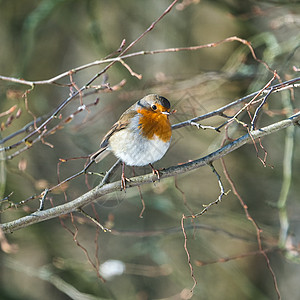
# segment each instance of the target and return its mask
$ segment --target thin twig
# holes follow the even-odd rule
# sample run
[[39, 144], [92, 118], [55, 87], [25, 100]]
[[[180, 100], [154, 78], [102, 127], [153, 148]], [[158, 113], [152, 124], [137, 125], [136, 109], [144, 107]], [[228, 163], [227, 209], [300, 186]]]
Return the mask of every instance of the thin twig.
[[174, 184], [176, 189], [181, 193], [183, 201], [184, 206], [185, 206], [191, 215], [195, 214], [193, 212], [193, 211], [187, 202], [187, 200], [184, 192], [179, 186], [177, 180], [177, 176], [174, 176]]
[[217, 200], [218, 200], [219, 203], [221, 201], [223, 196], [227, 194], [225, 193], [223, 184], [221, 180], [221, 178], [219, 174], [216, 170], [212, 163], [209, 164], [209, 165], [211, 168], [213, 172], [217, 177], [218, 182], [220, 189], [220, 194]]
[[[258, 251], [254, 251], [240, 254], [238, 255], [227, 257], [223, 257], [215, 260], [209, 261], [205, 261], [195, 260], [195, 265], [200, 267], [213, 264], [219, 263], [223, 263], [228, 262], [234, 260], [240, 259], [251, 256], [260, 255], [261, 255], [261, 251], [259, 249]], [[264, 252], [267, 253], [271, 253], [276, 252], [281, 250], [277, 247], [273, 247], [273, 248], [264, 249]]]
[[106, 228], [95, 219], [86, 213], [83, 209], [80, 208], [77, 210], [87, 218], [97, 225], [97, 226], [101, 228], [103, 232], [111, 232], [111, 230], [107, 228]]
[[266, 95], [265, 100], [272, 92], [272, 87], [269, 91], [268, 89], [270, 86], [273, 80], [277, 77], [277, 74], [274, 70], [273, 78], [260, 90], [256, 93], [255, 94], [253, 98], [242, 107], [239, 111], [235, 113], [233, 117], [228, 120], [218, 127], [217, 126], [217, 130], [219, 130], [224, 126], [230, 123], [235, 120], [239, 122], [240, 121], [236, 118], [244, 111], [247, 110], [260, 95], [266, 91], [267, 91], [267, 97]]
[[46, 188], [42, 194], [40, 195], [42, 196], [40, 200], [40, 205], [38, 210], [40, 211], [44, 210], [44, 203], [47, 195], [49, 191], [47, 188]]
[[193, 267], [191, 263], [191, 259], [190, 254], [187, 247], [187, 236], [184, 225], [184, 221], [186, 218], [184, 214], [181, 219], [181, 225], [182, 231], [184, 238], [184, 249], [186, 253], [187, 257], [188, 264], [190, 269], [190, 273], [194, 283], [190, 291], [193, 293], [195, 286], [196, 288], [197, 282], [197, 281], [194, 275], [194, 272]]
[[[256, 109], [253, 118], [251, 122], [251, 130], [254, 130], [255, 128], [258, 117], [258, 115], [261, 109], [266, 102], [268, 98], [271, 94], [274, 91], [270, 87], [266, 95], [263, 100], [260, 104]], [[274, 72], [274, 76], [273, 77], [265, 86], [262, 91], [269, 87], [273, 81], [277, 76], [277, 74], [278, 73]]]

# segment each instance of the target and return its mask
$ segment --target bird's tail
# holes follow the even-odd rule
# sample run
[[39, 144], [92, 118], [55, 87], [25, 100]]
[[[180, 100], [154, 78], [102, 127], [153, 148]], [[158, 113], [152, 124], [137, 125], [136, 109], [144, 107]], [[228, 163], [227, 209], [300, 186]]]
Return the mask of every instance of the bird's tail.
[[91, 161], [95, 161], [97, 163], [99, 162], [106, 157], [109, 153], [109, 151], [104, 151], [107, 150], [107, 147], [103, 147], [105, 148], [101, 148], [97, 151], [91, 155], [90, 160]]

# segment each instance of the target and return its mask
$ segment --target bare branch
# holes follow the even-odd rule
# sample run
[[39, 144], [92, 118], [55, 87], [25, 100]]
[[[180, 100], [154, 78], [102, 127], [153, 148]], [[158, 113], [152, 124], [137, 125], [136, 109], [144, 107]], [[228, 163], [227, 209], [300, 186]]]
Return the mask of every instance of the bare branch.
[[[187, 126], [195, 125], [195, 122], [198, 122], [202, 120], [207, 119], [214, 116], [222, 116], [223, 113], [227, 110], [239, 104], [247, 101], [247, 100], [252, 98], [261, 93], [261, 90], [259, 90], [239, 99], [236, 100], [226, 105], [215, 110], [197, 117], [175, 124], [172, 126], [172, 130]], [[300, 84], [296, 84], [296, 82], [300, 81], [300, 77], [289, 80], [282, 83], [274, 85], [264, 90], [265, 93], [269, 93], [270, 89], [274, 94], [274, 92], [278, 92], [300, 86]], [[219, 127], [223, 127], [227, 122], [223, 124]], [[219, 131], [219, 128], [214, 129]]]
[[[64, 109], [71, 101], [82, 93], [89, 86], [98, 78], [102, 75], [106, 73], [109, 68], [113, 66], [116, 62], [120, 60], [122, 56], [126, 53], [136, 44], [148, 33], [152, 30], [163, 17], [170, 12], [178, 0], [174, 0], [160, 16], [139, 36], [124, 49], [120, 52], [119, 56], [115, 59], [110, 61], [101, 71], [96, 74], [84, 85], [80, 88], [76, 89], [76, 92], [73, 93], [57, 107], [49, 117], [36, 128], [25, 137], [19, 141], [14, 144], [4, 148], [0, 149], [0, 151], [6, 151], [16, 147], [24, 143], [28, 143], [31, 144], [31, 138], [37, 133], [43, 132], [39, 136], [40, 139], [46, 131], [45, 129], [50, 122], [56, 118], [62, 109]], [[64, 73], [63, 77], [67, 76], [69, 77], [77, 71], [74, 69]], [[27, 80], [25, 84], [30, 85], [32, 90], [36, 84], [43, 84], [40, 82], [28, 82]], [[0, 79], [10, 81], [8, 77], [4, 77], [0, 76]], [[53, 83], [58, 79], [58, 75], [55, 79], [51, 79], [49, 83]], [[25, 81], [16, 80], [19, 84]], [[25, 95], [27, 95], [29, 91], [25, 91]], [[124, 46], [122, 41], [121, 48]], [[73, 83], [70, 84], [73, 85]]]
[[[160, 171], [160, 177], [161, 179], [185, 173], [204, 166], [224, 156], [250, 142], [254, 139], [269, 135], [295, 124], [300, 121], [300, 112], [286, 119], [270, 125], [251, 132], [251, 136], [247, 134], [224, 146], [204, 157], [179, 165], [168, 168]], [[1, 227], [4, 232], [11, 232], [39, 222], [60, 216], [60, 215], [69, 213], [75, 211], [80, 208], [107, 194], [120, 190], [120, 181], [106, 184], [101, 184], [81, 196], [70, 202], [42, 211], [38, 211], [30, 215], [26, 216], [14, 221], [2, 224]], [[157, 178], [152, 173], [131, 178], [126, 187], [129, 188], [152, 182]]]
[[[117, 62], [123, 63], [125, 59], [134, 57], [138, 56], [159, 54], [186, 51], [196, 51], [207, 48], [212, 48], [217, 47], [225, 43], [237, 41], [247, 46], [249, 49], [254, 59], [258, 62], [263, 64], [267, 69], [273, 73], [273, 70], [264, 62], [257, 58], [253, 48], [252, 47], [250, 42], [244, 39], [242, 39], [236, 36], [229, 37], [220, 41], [206, 44], [202, 45], [186, 47], [178, 47], [162, 49], [142, 51], [134, 52], [129, 54], [125, 54], [141, 39], [154, 28], [157, 23], [171, 10], [178, 0], [172, 1], [172, 3], [159, 18], [150, 25], [146, 31], [142, 33], [139, 37], [123, 50], [121, 51], [119, 50], [124, 48], [124, 39], [122, 42], [123, 46], [118, 49], [115, 53], [120, 53], [117, 57], [111, 58], [107, 58], [95, 61], [72, 69], [64, 72], [56, 76], [46, 80], [32, 81], [10, 77], [4, 76], [0, 76], [0, 80], [12, 82], [30, 86], [32, 88], [37, 85], [54, 84], [64, 86], [68, 86], [70, 85], [60, 84], [56, 82], [63, 78], [70, 76], [70, 73], [74, 74], [85, 69], [104, 64], [109, 64], [107, 70], [112, 65]], [[127, 65], [123, 65], [129, 70], [129, 72], [133, 75], [130, 68], [127, 68]]]

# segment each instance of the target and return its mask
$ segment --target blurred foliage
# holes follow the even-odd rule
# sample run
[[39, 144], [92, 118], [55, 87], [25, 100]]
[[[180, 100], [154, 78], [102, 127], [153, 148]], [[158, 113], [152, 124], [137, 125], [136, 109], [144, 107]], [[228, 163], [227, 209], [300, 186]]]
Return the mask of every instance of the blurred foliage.
[[[96, 275], [85, 254], [57, 219], [31, 226], [7, 236], [9, 242], [18, 245], [18, 251], [10, 254], [1, 253], [1, 276], [0, 299], [179, 299], [193, 284], [183, 245], [184, 241], [180, 225], [181, 214], [190, 214], [184, 199], [195, 214], [218, 197], [219, 187], [215, 176], [208, 166], [176, 178], [179, 189], [175, 185], [174, 177], [141, 187], [146, 206], [143, 218], [139, 218], [142, 207], [138, 189], [117, 193], [93, 203], [102, 224], [110, 224], [119, 234], [102, 233], [80, 215], [74, 214], [78, 230], [77, 240], [83, 245], [94, 262], [96, 250], [101, 263], [113, 259], [125, 263], [125, 274], [109, 278], [105, 284]], [[120, 64], [115, 64], [108, 72], [108, 81], [112, 87], [123, 79], [127, 80], [125, 87], [118, 92], [94, 95], [84, 99], [84, 103], [92, 103], [99, 95], [100, 103], [89, 111], [83, 113], [47, 140], [54, 149], [41, 142], [6, 164], [6, 174], [1, 162], [1, 187], [7, 182], [3, 197], [13, 192], [12, 200], [18, 202], [57, 183], [58, 159], [84, 156], [96, 150], [103, 135], [126, 108], [145, 94], [155, 92], [168, 98], [177, 112], [171, 121], [176, 123], [215, 109], [264, 86], [273, 75], [254, 59], [246, 46], [234, 41], [217, 47], [191, 52], [168, 53], [133, 57], [126, 61], [135, 72], [143, 75], [142, 81], [133, 76]], [[126, 1], [25, 0], [21, 1], [2, 0], [0, 14], [0, 75], [35, 80], [42, 80], [104, 57], [118, 49], [124, 38], [127, 45], [141, 34], [171, 4], [168, 0]], [[297, 1], [255, 1], [222, 0], [216, 1], [182, 1], [144, 38], [131, 51], [149, 50], [191, 46], [220, 41], [234, 35], [251, 41], [257, 56], [278, 72], [283, 81], [297, 76], [292, 66], [299, 67], [300, 55], [300, 7]], [[272, 279], [263, 257], [255, 255], [225, 263], [220, 262], [202, 267], [196, 266], [195, 260], [207, 262], [225, 257], [241, 255], [258, 249], [255, 229], [249, 221], [234, 194], [230, 192], [220, 204], [192, 223], [187, 220], [188, 247], [198, 284], [195, 289], [195, 299], [275, 299], [276, 295]], [[280, 225], [276, 205], [281, 190], [285, 132], [281, 132], [262, 141], [268, 153], [266, 169], [259, 161], [252, 145], [246, 146], [225, 158], [228, 170], [251, 215], [263, 231], [263, 246], [269, 248], [277, 245]], [[5, 111], [16, 104], [23, 114], [3, 130], [2, 137], [11, 134], [32, 120], [32, 115], [41, 116], [49, 113], [69, 95], [69, 88], [52, 85], [36, 86], [27, 96], [29, 112], [22, 94], [28, 87], [0, 81], [0, 112]], [[156, 167], [165, 167], [200, 157], [220, 147], [223, 137], [212, 131], [201, 131], [193, 127], [175, 131], [171, 148]], [[273, 252], [269, 255], [283, 299], [297, 299], [299, 294], [300, 266], [288, 263], [281, 253]], [[300, 161], [296, 151], [299, 147], [299, 129], [294, 134], [293, 176], [285, 205], [290, 223], [290, 231], [299, 240], [299, 194], [298, 173]], [[267, 108], [275, 115], [264, 114], [261, 123], [268, 124], [283, 117], [275, 114], [285, 108], [299, 107], [298, 91], [292, 101], [289, 94], [273, 95]], [[82, 178], [71, 182], [66, 192], [68, 202], [88, 190]], [[24, 212], [10, 210], [1, 215], [2, 224], [38, 208], [37, 200], [24, 207]], [[83, 161], [71, 161], [60, 165], [60, 178], [65, 178], [81, 169]], [[103, 67], [97, 66], [74, 75], [77, 86], [81, 86]], [[111, 155], [93, 170], [104, 173], [114, 163], [115, 158]], [[80, 104], [76, 99], [63, 113], [64, 118], [75, 111]], [[62, 192], [51, 195], [54, 205], [66, 201]], [[215, 167], [220, 173], [227, 192], [231, 188], [224, 178], [220, 162], [216, 162]], [[67, 216], [63, 221], [73, 232], [77, 232]], [[89, 177], [90, 185], [96, 185], [100, 180], [95, 176]], [[217, 125], [223, 122], [219, 117], [206, 122]], [[135, 170], [139, 174], [151, 171], [146, 167]], [[90, 206], [87, 210], [93, 216], [94, 210]], [[103, 76], [95, 83], [102, 84]], [[61, 82], [68, 83], [68, 77]], [[119, 179], [118, 171], [114, 179]]]

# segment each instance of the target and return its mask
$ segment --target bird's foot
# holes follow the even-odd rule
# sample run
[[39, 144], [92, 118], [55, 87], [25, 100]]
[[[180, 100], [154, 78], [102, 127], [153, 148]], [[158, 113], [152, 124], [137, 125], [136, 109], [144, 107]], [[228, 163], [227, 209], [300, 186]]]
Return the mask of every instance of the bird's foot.
[[156, 175], [158, 180], [160, 180], [160, 175], [159, 170], [155, 169], [151, 163], [149, 164], [152, 169], [153, 176], [154, 175]]
[[125, 176], [125, 175], [122, 171], [121, 180], [121, 190], [124, 190], [126, 193], [126, 182], [130, 182], [131, 180]]

